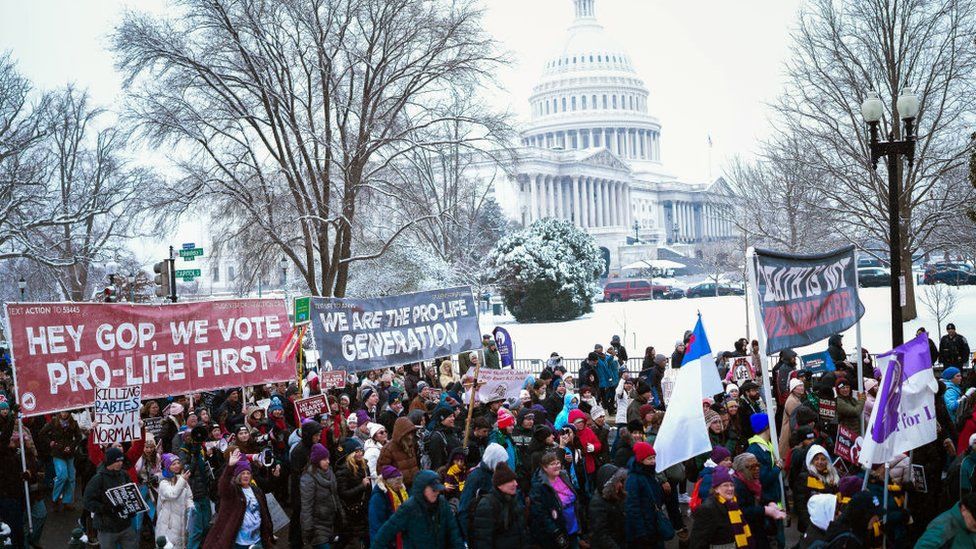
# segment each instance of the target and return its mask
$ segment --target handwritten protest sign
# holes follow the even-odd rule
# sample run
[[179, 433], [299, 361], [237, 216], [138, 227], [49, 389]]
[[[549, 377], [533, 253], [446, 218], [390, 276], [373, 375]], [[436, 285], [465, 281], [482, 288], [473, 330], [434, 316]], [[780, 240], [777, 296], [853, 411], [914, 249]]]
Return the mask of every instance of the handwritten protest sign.
[[130, 517], [142, 512], [148, 511], [148, 507], [137, 486], [133, 483], [128, 483], [109, 489], [105, 493], [110, 502], [120, 509], [120, 513]]
[[825, 399], [821, 398], [819, 401], [819, 414], [823, 422], [828, 424], [832, 424], [836, 423], [836, 400], [830, 399]]
[[295, 400], [294, 405], [300, 421], [309, 418], [314, 419], [321, 414], [328, 410], [328, 405], [326, 396], [322, 394], [318, 394], [304, 399]]
[[749, 380], [755, 379], [756, 375], [751, 356], [743, 356], [741, 357], [734, 357], [730, 359], [730, 369], [732, 374], [732, 378], [737, 385]]
[[143, 423], [144, 427], [146, 433], [150, 433], [158, 440], [162, 432], [162, 417], [159, 416], [155, 417], [148, 417], [143, 419]]
[[294, 377], [294, 364], [277, 360], [276, 351], [285, 341], [290, 330], [284, 303], [279, 299], [246, 299], [161, 305], [144, 305], [101, 303], [54, 303], [6, 304], [14, 361], [18, 374], [18, 390], [24, 414], [31, 416], [91, 406], [95, 388], [143, 385], [145, 399], [288, 380]]
[[850, 463], [856, 463], [858, 460], [862, 439], [856, 432], [843, 425], [838, 425], [837, 438], [835, 445], [835, 455]]
[[129, 387], [95, 388], [94, 410], [96, 425], [94, 435], [96, 444], [111, 444], [136, 440], [142, 438], [139, 424], [142, 390], [141, 386], [127, 386]]
[[344, 388], [346, 383], [346, 370], [333, 370], [331, 371], [325, 371], [319, 372], [320, 386], [323, 391], [334, 388]]

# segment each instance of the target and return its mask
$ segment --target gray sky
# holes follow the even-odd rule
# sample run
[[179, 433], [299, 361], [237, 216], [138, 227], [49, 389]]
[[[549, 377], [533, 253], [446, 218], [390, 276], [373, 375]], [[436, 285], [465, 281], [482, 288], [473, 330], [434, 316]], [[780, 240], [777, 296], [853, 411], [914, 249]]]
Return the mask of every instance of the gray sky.
[[[751, 156], [769, 128], [769, 110], [765, 104], [774, 101], [782, 86], [783, 65], [800, 0], [704, 0], [696, 2], [677, 0], [596, 0], [597, 18], [630, 56], [650, 91], [649, 110], [662, 122], [662, 155], [665, 166], [682, 179], [699, 182], [709, 176], [708, 133], [713, 139], [712, 160], [713, 174], [717, 177], [732, 155]], [[113, 108], [122, 99], [121, 80], [114, 70], [112, 55], [107, 51], [108, 37], [126, 6], [164, 14], [165, 0], [0, 0], [0, 50], [11, 50], [21, 69], [39, 88], [51, 88], [71, 82], [89, 89], [95, 101]], [[524, 119], [528, 116], [528, 97], [546, 58], [560, 49], [574, 14], [572, 0], [484, 0], [487, 7], [486, 27], [511, 54], [514, 64], [497, 75], [507, 94], [490, 100], [511, 107]]]

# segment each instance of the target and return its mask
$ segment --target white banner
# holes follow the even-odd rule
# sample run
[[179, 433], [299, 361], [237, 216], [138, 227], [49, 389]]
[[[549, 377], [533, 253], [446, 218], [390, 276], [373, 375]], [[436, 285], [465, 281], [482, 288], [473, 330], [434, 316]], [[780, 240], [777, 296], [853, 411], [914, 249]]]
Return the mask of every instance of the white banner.
[[[484, 403], [501, 398], [511, 401], [517, 400], [528, 374], [522, 371], [503, 369], [498, 370], [485, 368], [481, 368], [479, 373], [478, 386], [475, 392], [477, 402]], [[471, 383], [475, 371], [471, 368], [462, 381], [465, 391], [462, 398], [466, 403], [469, 399]]]

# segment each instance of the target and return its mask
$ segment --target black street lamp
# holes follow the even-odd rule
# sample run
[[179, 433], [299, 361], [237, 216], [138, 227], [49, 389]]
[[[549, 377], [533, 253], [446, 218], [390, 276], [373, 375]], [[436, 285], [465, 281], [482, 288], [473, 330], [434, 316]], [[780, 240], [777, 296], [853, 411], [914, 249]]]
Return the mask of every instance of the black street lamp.
[[134, 302], [134, 287], [136, 279], [136, 275], [134, 273], [130, 273], [127, 278], [129, 286], [129, 301], [130, 303]]
[[27, 285], [27, 280], [22, 275], [18, 282], [18, 286], [20, 293], [20, 300], [21, 302], [25, 301], [25, 293]]
[[883, 115], [884, 108], [877, 92], [871, 90], [861, 107], [862, 116], [869, 126], [870, 148], [872, 168], [876, 170], [878, 162], [882, 157], [886, 157], [888, 174], [889, 251], [891, 276], [891, 300], [892, 346], [898, 346], [904, 342], [903, 325], [903, 315], [901, 301], [902, 283], [902, 245], [900, 232], [901, 156], [907, 157], [909, 166], [913, 166], [915, 149], [916, 133], [915, 119], [919, 111], [919, 100], [915, 94], [909, 91], [902, 93], [897, 99], [896, 108], [904, 125], [904, 140], [895, 141], [893, 131], [889, 133], [889, 140], [885, 142], [879, 141], [879, 123]]
[[634, 220], [632, 227], [634, 229], [635, 235], [634, 240], [634, 244], [638, 244], [640, 243], [639, 234], [639, 230], [640, 226], [638, 221]]
[[281, 280], [282, 288], [284, 288], [287, 282], [287, 273], [288, 261], [286, 257], [282, 257], [279, 263], [282, 275]]

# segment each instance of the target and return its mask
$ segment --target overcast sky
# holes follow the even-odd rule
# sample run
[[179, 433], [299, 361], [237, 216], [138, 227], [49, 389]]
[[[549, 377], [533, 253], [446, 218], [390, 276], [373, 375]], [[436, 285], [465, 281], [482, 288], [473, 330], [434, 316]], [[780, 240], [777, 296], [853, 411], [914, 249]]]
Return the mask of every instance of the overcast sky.
[[[666, 168], [686, 181], [703, 181], [710, 175], [707, 136], [711, 133], [713, 175], [717, 177], [732, 155], [751, 156], [769, 129], [769, 102], [774, 101], [782, 87], [784, 63], [800, 0], [748, 0], [740, 3], [723, 0], [596, 0], [597, 19], [629, 54], [650, 92], [649, 109], [662, 122], [662, 156]], [[72, 83], [89, 88], [94, 100], [111, 108], [122, 100], [121, 79], [114, 69], [112, 55], [107, 49], [108, 37], [126, 7], [165, 13], [165, 0], [0, 0], [0, 50], [11, 50], [21, 70], [41, 89]], [[546, 59], [561, 48], [574, 15], [573, 0], [484, 0], [487, 7], [486, 27], [511, 54], [514, 64], [497, 75], [506, 95], [491, 100], [514, 109], [524, 120], [528, 115], [528, 97]]]

